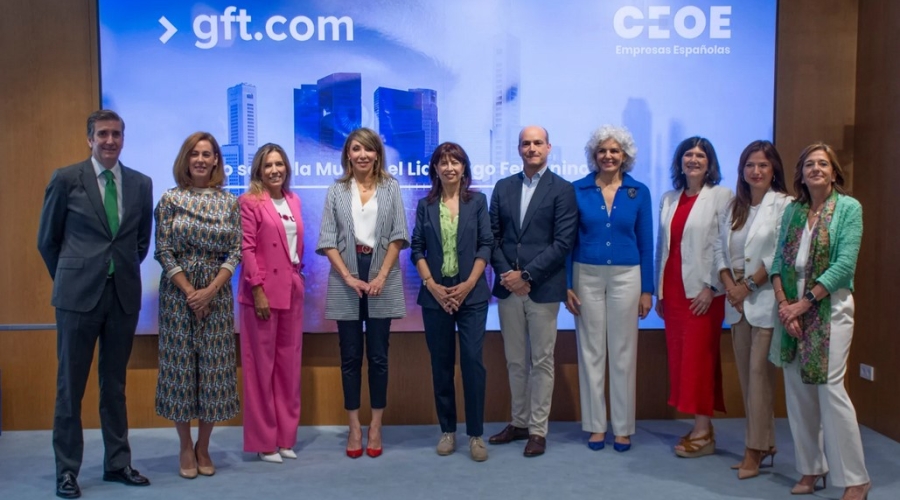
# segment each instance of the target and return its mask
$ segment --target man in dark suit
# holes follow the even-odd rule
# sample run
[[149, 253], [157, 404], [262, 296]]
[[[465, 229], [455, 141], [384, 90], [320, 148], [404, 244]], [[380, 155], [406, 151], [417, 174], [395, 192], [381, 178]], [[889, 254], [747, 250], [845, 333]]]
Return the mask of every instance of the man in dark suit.
[[103, 479], [135, 486], [149, 486], [149, 481], [132, 468], [127, 423], [125, 392], [126, 371], [141, 304], [140, 264], [148, 253], [152, 218], [152, 183], [150, 178], [118, 162], [124, 138], [124, 122], [114, 111], [102, 110], [91, 114], [87, 122], [87, 134], [92, 158], [55, 171], [46, 189], [38, 236], [38, 247], [53, 281], [52, 305], [56, 307], [58, 369], [53, 438], [57, 477], [57, 497], [76, 498], [82, 494], [76, 480], [83, 456], [81, 405], [96, 345], [99, 338], [100, 419], [105, 451]]
[[495, 274], [493, 294], [499, 298], [498, 309], [511, 390], [512, 423], [488, 440], [494, 445], [528, 438], [523, 454], [528, 457], [544, 454], [554, 379], [554, 351], [557, 334], [557, 319], [560, 303], [566, 299], [566, 259], [575, 242], [578, 212], [573, 185], [546, 167], [551, 147], [547, 131], [542, 127], [528, 126], [519, 133], [519, 153], [523, 162], [523, 172], [500, 180], [494, 188], [490, 209], [491, 225], [495, 240], [492, 262]]

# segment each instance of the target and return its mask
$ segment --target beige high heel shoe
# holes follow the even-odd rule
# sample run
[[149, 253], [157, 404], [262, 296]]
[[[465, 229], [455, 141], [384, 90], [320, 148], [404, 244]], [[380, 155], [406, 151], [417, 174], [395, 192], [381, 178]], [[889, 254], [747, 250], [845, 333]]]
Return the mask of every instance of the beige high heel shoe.
[[[778, 453], [777, 447], [773, 446], [765, 451], [760, 459], [760, 468], [773, 467], [774, 465], [774, 456]], [[731, 470], [739, 470], [743, 462], [743, 461], [735, 464], [731, 466]], [[766, 458], [771, 458], [770, 463], [767, 465], [764, 464]], [[747, 450], [750, 450], [750, 448], [745, 448], [745, 459], [747, 455]]]
[[804, 484], [801, 482], [796, 483], [791, 490], [791, 495], [798, 495], [813, 494], [816, 490], [816, 486], [820, 478], [822, 479], [822, 489], [827, 488], [827, 473], [825, 474], [813, 476], [804, 475], [804, 478], [809, 477], [813, 477], [813, 480], [811, 484]]

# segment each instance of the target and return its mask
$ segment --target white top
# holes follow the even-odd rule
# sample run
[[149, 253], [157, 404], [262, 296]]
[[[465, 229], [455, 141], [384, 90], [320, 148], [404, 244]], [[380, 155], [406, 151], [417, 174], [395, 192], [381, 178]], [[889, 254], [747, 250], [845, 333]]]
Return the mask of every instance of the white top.
[[[759, 205], [750, 207], [747, 219], [741, 229], [736, 231], [732, 231], [729, 248], [731, 260], [731, 265], [732, 269], [743, 269], [744, 265], [746, 241], [749, 235], [751, 226], [759, 211]], [[747, 270], [747, 272], [752, 274], [755, 270]]]
[[364, 206], [361, 201], [359, 188], [355, 178], [351, 178], [350, 188], [351, 190], [351, 204], [354, 228], [354, 235], [358, 244], [374, 248], [375, 246], [375, 232], [378, 211], [377, 194], [378, 188], [376, 183], [376, 191]]
[[795, 262], [795, 268], [797, 272], [797, 288], [798, 298], [802, 297], [805, 293], [805, 283], [806, 279], [805, 270], [809, 257], [812, 232], [808, 224], [804, 224], [804, 228], [797, 254]]
[[[122, 173], [121, 164], [117, 161], [115, 165], [110, 170], [112, 171], [117, 190], [117, 207], [120, 226], [122, 221], [123, 215], [122, 190]], [[91, 156], [92, 165], [96, 176], [101, 197], [101, 200], [105, 202], [106, 177], [101, 173], [107, 169], [100, 164], [97, 159]]]
[[300, 263], [299, 256], [297, 252], [297, 225], [286, 199], [285, 198], [277, 199], [271, 198], [276, 210], [281, 217], [287, 238], [288, 247], [290, 254], [291, 262], [296, 265]]
[[544, 176], [547, 169], [546, 165], [530, 178], [522, 172], [523, 180], [520, 208], [520, 226], [523, 224], [525, 215], [528, 207], [540, 180]]

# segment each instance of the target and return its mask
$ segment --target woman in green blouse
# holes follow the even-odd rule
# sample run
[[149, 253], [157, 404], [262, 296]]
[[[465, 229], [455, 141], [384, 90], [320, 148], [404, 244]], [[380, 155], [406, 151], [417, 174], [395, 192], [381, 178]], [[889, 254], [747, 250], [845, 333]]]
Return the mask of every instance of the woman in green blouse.
[[788, 416], [795, 447], [796, 466], [803, 478], [792, 488], [792, 494], [809, 494], [815, 491], [818, 480], [830, 472], [834, 485], [846, 488], [842, 500], [857, 500], [865, 498], [871, 485], [864, 461], [863, 450], [855, 410], [844, 386], [849, 351], [853, 333], [853, 281], [862, 233], [862, 208], [858, 201], [846, 194], [843, 174], [834, 150], [826, 144], [817, 143], [807, 147], [800, 155], [793, 185], [798, 199], [787, 206], [783, 218], [771, 275], [781, 323], [777, 325], [772, 344], [773, 361], [783, 365]]
[[435, 402], [442, 433], [436, 450], [439, 455], [448, 455], [455, 451], [457, 418], [455, 399], [454, 374], [457, 328], [459, 333], [460, 361], [464, 392], [466, 426], [471, 458], [476, 461], [487, 460], [487, 451], [482, 439], [485, 392], [485, 369], [481, 358], [490, 291], [483, 271], [490, 260], [493, 241], [486, 195], [470, 190], [471, 168], [468, 156], [459, 144], [444, 142], [437, 147], [430, 160], [429, 175], [432, 187], [428, 195], [419, 201], [411, 246], [411, 257], [422, 280], [417, 302], [421, 306], [426, 338], [431, 357]]

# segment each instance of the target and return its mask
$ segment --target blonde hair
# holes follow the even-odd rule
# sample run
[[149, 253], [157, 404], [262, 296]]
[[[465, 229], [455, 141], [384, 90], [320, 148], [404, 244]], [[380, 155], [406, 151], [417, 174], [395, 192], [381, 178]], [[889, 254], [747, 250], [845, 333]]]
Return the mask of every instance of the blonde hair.
[[253, 158], [250, 176], [250, 184], [247, 192], [251, 195], [261, 197], [267, 190], [262, 180], [262, 171], [265, 165], [266, 159], [270, 153], [274, 152], [279, 154], [284, 162], [286, 171], [282, 190], [287, 192], [290, 188], [291, 170], [291, 164], [285, 151], [280, 145], [272, 143], [267, 143], [260, 147]]
[[349, 183], [352, 178], [352, 167], [349, 158], [350, 145], [353, 140], [357, 141], [366, 148], [376, 151], [376, 158], [373, 164], [373, 168], [372, 173], [376, 180], [379, 184], [393, 178], [384, 167], [385, 149], [380, 137], [377, 133], [370, 129], [366, 128], [359, 128], [349, 134], [344, 144], [341, 155], [341, 164], [344, 171], [343, 175], [338, 180], [338, 182]]

